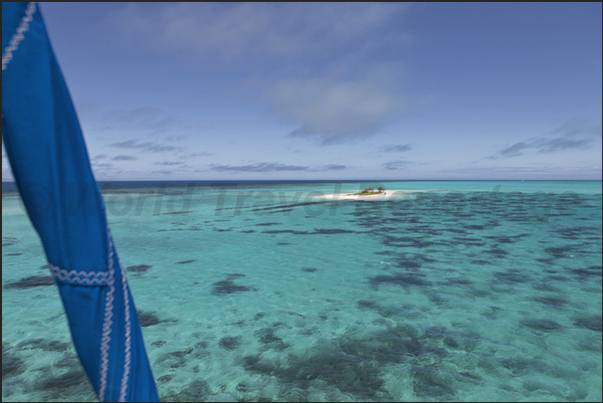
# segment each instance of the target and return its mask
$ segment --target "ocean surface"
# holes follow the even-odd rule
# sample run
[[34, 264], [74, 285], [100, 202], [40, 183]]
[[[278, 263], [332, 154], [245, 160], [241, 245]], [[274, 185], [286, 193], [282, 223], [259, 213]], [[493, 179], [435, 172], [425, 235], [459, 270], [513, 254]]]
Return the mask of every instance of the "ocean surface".
[[[166, 401], [602, 401], [602, 182], [330, 182], [259, 182], [101, 183], [111, 228], [139, 312], [145, 343], [161, 398]], [[2, 212], [2, 344], [3, 348], [2, 401], [96, 401], [75, 353], [58, 293], [48, 270], [42, 248], [16, 193], [3, 183]], [[315, 195], [357, 192], [369, 186], [403, 191], [393, 200], [337, 201], [312, 199]]]

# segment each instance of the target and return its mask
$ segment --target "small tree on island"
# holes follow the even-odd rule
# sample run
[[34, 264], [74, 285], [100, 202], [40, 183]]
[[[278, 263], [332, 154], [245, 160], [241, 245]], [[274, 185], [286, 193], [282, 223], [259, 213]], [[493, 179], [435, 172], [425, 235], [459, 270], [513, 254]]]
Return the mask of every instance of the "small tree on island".
[[375, 189], [371, 187], [368, 187], [358, 193], [348, 194], [348, 196], [367, 195], [383, 193], [386, 190], [382, 187], [379, 187], [377, 191], [375, 191]]

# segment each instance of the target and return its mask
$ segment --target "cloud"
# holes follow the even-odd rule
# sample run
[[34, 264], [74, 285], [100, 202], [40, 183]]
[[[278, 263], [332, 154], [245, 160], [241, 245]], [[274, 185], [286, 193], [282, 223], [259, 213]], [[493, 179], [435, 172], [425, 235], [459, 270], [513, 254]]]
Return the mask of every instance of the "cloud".
[[246, 165], [232, 166], [234, 165], [226, 165], [212, 164], [210, 168], [211, 171], [224, 172], [270, 172], [293, 171], [306, 171], [310, 169], [306, 166], [302, 166], [290, 165], [275, 163], [265, 163], [258, 163]]
[[297, 123], [299, 127], [291, 132], [288, 136], [316, 140], [321, 145], [333, 145], [363, 139], [376, 134], [386, 123], [403, 110], [405, 104], [401, 97], [382, 85], [368, 81], [339, 81], [335, 78], [325, 77], [326, 78], [281, 80], [272, 86], [268, 93], [269, 101], [276, 114], [293, 123]]
[[331, 164], [320, 166], [313, 168], [306, 166], [291, 165], [276, 163], [261, 162], [263, 163], [259, 163], [237, 166], [213, 164], [209, 167], [211, 171], [224, 172], [272, 172], [295, 171], [317, 172], [332, 171], [340, 171], [349, 168], [345, 165], [339, 164]]
[[587, 148], [594, 143], [594, 139], [590, 138], [578, 139], [571, 139], [560, 137], [551, 139], [541, 138], [536, 138], [522, 142], [516, 143], [499, 151], [486, 159], [494, 159], [518, 157], [524, 155], [523, 150], [533, 149], [537, 149], [539, 153], [552, 153], [572, 149], [583, 149]]
[[91, 167], [96, 178], [108, 177], [117, 173], [120, 172], [113, 164], [105, 162], [100, 162], [92, 160], [91, 163]]
[[[503, 158], [509, 158], [522, 156], [525, 150], [533, 149], [540, 153], [552, 153], [575, 149], [586, 149], [593, 145], [597, 136], [601, 137], [601, 123], [595, 124], [589, 124], [587, 121], [578, 119], [571, 119], [547, 133], [549, 137], [536, 137], [520, 142], [514, 144], [499, 151], [493, 155], [486, 158], [493, 160]], [[551, 139], [551, 135], [557, 136]]]
[[[307, 139], [322, 145], [330, 145], [365, 139], [378, 133], [406, 109], [407, 101], [399, 86], [401, 74], [400, 49], [410, 41], [402, 19], [409, 5], [398, 3], [212, 3], [194, 2], [190, 3], [129, 4], [112, 15], [109, 22], [123, 37], [173, 57], [175, 53], [198, 56], [206, 66], [206, 60], [216, 60], [216, 64], [245, 64], [246, 72], [237, 88], [253, 105], [263, 102], [278, 119], [296, 127], [288, 133], [289, 137]], [[136, 114], [145, 115], [144, 110]]]
[[565, 122], [555, 129], [550, 132], [552, 135], [556, 135], [564, 137], [578, 136], [595, 137], [602, 137], [602, 126], [601, 122], [594, 124], [588, 121], [583, 119], [576, 119], [571, 119]]
[[323, 170], [343, 170], [347, 169], [347, 167], [346, 165], [336, 164], [328, 164], [330, 165], [325, 165], [323, 168]]
[[506, 158], [510, 157], [514, 157], [524, 155], [521, 151], [532, 146], [524, 142], [520, 142], [512, 145], [497, 152], [495, 155], [488, 157], [488, 159]]
[[550, 153], [563, 150], [570, 149], [580, 149], [588, 148], [595, 140], [591, 138], [579, 139], [556, 138], [551, 140], [544, 142], [544, 144], [538, 146], [540, 153]]
[[155, 165], [171, 166], [175, 166], [182, 165], [185, 163], [183, 162], [178, 162], [168, 161], [165, 161], [161, 162], [155, 162]]
[[167, 113], [161, 109], [153, 107], [140, 107], [138, 108], [123, 110], [110, 110], [103, 113], [101, 119], [103, 125], [98, 130], [112, 130], [116, 129], [129, 130], [136, 129], [150, 131], [150, 135], [160, 134], [181, 126], [183, 125], [176, 117], [167, 115]]
[[397, 170], [401, 169], [412, 162], [404, 160], [398, 160], [396, 161], [391, 161], [383, 164], [383, 168], [387, 170]]
[[107, 22], [123, 36], [143, 43], [152, 48], [170, 52], [181, 50], [205, 57], [217, 57], [225, 60], [259, 58], [288, 58], [301, 59], [316, 53], [331, 53], [371, 35], [375, 36], [381, 32], [381, 40], [405, 40], [401, 34], [389, 39], [383, 32], [383, 27], [394, 24], [398, 16], [406, 10], [407, 6], [399, 3], [263, 3], [214, 3], [194, 2], [190, 3], [159, 3], [155, 5], [132, 3], [110, 16]]
[[139, 142], [136, 140], [126, 140], [126, 141], [114, 143], [111, 144], [112, 147], [128, 149], [139, 149], [144, 152], [152, 152], [156, 153], [161, 152], [177, 151], [181, 151], [185, 148], [181, 147], [177, 147], [168, 145], [164, 145], [151, 142]]
[[90, 165], [94, 168], [114, 168], [114, 165], [110, 163], [96, 163], [94, 162]]
[[137, 160], [137, 157], [133, 156], [125, 155], [117, 155], [111, 160], [116, 161], [130, 161]]
[[151, 174], [160, 175], [173, 175], [174, 172], [169, 170], [155, 170], [157, 171], [152, 171]]
[[216, 154], [209, 152], [202, 151], [204, 152], [193, 153], [183, 154], [179, 155], [179, 157], [185, 159], [197, 157], [202, 156], [212, 156]]
[[411, 150], [411, 146], [408, 144], [404, 144], [406, 145], [385, 145], [379, 148], [379, 151], [384, 152], [405, 152]]

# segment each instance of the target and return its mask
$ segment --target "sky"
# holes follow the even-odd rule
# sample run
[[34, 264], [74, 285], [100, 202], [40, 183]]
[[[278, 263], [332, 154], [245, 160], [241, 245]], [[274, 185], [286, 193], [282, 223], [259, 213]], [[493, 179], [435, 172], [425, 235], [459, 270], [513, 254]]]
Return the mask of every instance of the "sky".
[[[96, 180], [321, 180], [602, 180], [602, 3], [558, 3], [42, 3], [40, 7], [55, 52], [79, 116]], [[11, 180], [10, 167], [3, 148], [2, 180]]]

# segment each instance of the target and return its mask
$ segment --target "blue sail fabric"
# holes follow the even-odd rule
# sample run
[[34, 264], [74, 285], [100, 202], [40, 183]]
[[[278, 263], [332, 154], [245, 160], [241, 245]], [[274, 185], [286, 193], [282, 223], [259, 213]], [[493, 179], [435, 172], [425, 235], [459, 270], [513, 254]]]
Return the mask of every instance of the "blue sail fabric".
[[2, 125], [3, 139], [16, 183], [31, 221], [41, 240], [64, 305], [73, 341], [83, 367], [100, 401], [159, 401], [145, 347], [133, 299], [108, 226], [103, 199], [92, 173], [81, 129], [67, 88], [50, 44], [38, 3], [10, 3], [2, 2]]

